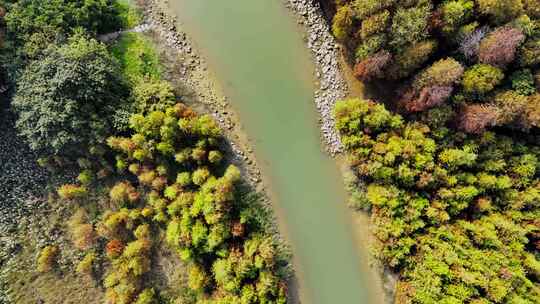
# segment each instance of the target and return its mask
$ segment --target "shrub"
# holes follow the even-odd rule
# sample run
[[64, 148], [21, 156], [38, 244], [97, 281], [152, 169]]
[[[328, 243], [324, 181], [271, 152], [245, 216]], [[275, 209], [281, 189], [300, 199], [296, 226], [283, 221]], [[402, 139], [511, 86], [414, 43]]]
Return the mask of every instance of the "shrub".
[[89, 147], [104, 140], [105, 136], [111, 133], [111, 127], [113, 116], [119, 103], [123, 98], [124, 91], [113, 60], [108, 53], [105, 46], [95, 40], [78, 35], [71, 38], [68, 44], [58, 48], [50, 49], [46, 57], [30, 64], [22, 74], [18, 83], [18, 88], [13, 101], [13, 106], [19, 115], [16, 125], [20, 133], [29, 143], [32, 149], [57, 154], [79, 155], [82, 147]]
[[95, 245], [97, 238], [94, 230], [92, 224], [86, 223], [79, 223], [77, 224], [72, 224], [70, 228], [72, 236], [73, 242], [76, 248], [83, 250], [86, 250]]
[[523, 70], [519, 70], [513, 73], [510, 78], [512, 85], [512, 89], [521, 95], [528, 96], [536, 93], [536, 89], [534, 79], [532, 72], [528, 68]]
[[154, 111], [162, 111], [166, 108], [172, 106], [176, 103], [175, 96], [173, 89], [169, 82], [152, 78], [145, 78], [145, 79], [137, 82], [133, 89], [133, 94], [137, 108], [138, 113], [148, 113]]
[[97, 258], [96, 254], [93, 252], [89, 252], [91, 253], [87, 253], [84, 257], [79, 263], [76, 268], [76, 271], [81, 274], [85, 274], [88, 275], [92, 274], [93, 270], [93, 267], [94, 263]]
[[521, 123], [523, 127], [527, 130], [533, 127], [538, 128], [540, 127], [540, 94], [536, 94], [529, 97], [529, 100], [524, 110], [524, 115]]
[[354, 1], [354, 7], [358, 18], [363, 19], [393, 5], [397, 1], [393, 0], [364, 0], [360, 1]]
[[428, 19], [431, 7], [430, 5], [421, 5], [410, 8], [406, 8], [398, 7], [392, 21], [390, 32], [391, 34], [389, 45], [395, 50], [399, 52], [405, 48], [405, 46], [425, 40], [428, 35]]
[[489, 27], [485, 26], [473, 30], [475, 31], [465, 35], [461, 41], [459, 46], [459, 50], [468, 60], [472, 60], [478, 55], [480, 44], [483, 39], [489, 32]]
[[121, 22], [123, 29], [131, 29], [143, 22], [143, 17], [142, 13], [138, 8], [128, 1], [123, 0], [119, 0], [114, 3], [117, 8], [118, 12], [118, 16]]
[[415, 89], [419, 90], [426, 87], [451, 87], [455, 84], [459, 82], [464, 71], [464, 69], [459, 62], [452, 58], [446, 58], [448, 59], [443, 59], [436, 62], [433, 65], [426, 69], [415, 78], [413, 86]]
[[111, 259], [113, 259], [119, 257], [122, 253], [124, 249], [125, 245], [123, 242], [117, 239], [113, 239], [106, 244], [106, 255]]
[[53, 267], [59, 253], [59, 251], [58, 247], [49, 245], [43, 248], [40, 253], [37, 262], [37, 270], [40, 272], [47, 272], [51, 271]]
[[436, 42], [432, 40], [427, 40], [425, 41], [419, 42], [406, 47], [403, 51], [396, 54], [386, 73], [386, 77], [393, 79], [400, 79], [410, 75], [424, 64], [435, 51], [437, 46]]
[[390, 19], [390, 11], [384, 10], [383, 12], [373, 15], [368, 18], [363, 20], [361, 26], [361, 38], [364, 39], [372, 35], [380, 33], [385, 31]]
[[70, 184], [65, 184], [67, 185], [62, 185], [58, 190], [57, 192], [61, 199], [69, 200], [80, 199], [86, 197], [88, 193], [88, 192], [86, 188], [87, 187]]
[[352, 9], [348, 6], [343, 6], [338, 9], [333, 19], [332, 30], [333, 34], [337, 39], [342, 41], [346, 39], [350, 34], [352, 30], [352, 26], [354, 13]]
[[374, 78], [379, 78], [383, 77], [385, 67], [390, 63], [391, 59], [391, 54], [387, 51], [383, 50], [371, 56], [357, 64], [354, 69], [355, 76], [364, 81], [369, 81]]
[[492, 105], [485, 105], [473, 104], [464, 106], [461, 112], [458, 126], [462, 130], [468, 133], [479, 134], [483, 133], [488, 128], [492, 127], [496, 125], [499, 119], [500, 114], [500, 110], [496, 106]]
[[463, 76], [462, 82], [463, 88], [466, 93], [473, 94], [483, 95], [493, 90], [496, 86], [500, 84], [504, 77], [504, 73], [500, 69], [490, 65], [484, 64], [477, 64], [466, 70]]
[[24, 1], [17, 1], [9, 6], [9, 13], [5, 18], [9, 34], [15, 36], [17, 40], [22, 42], [31, 40], [32, 36], [54, 29], [56, 33], [70, 34], [73, 29], [81, 27], [91, 32], [98, 33], [106, 33], [114, 31], [121, 27], [121, 21], [118, 15], [117, 7], [112, 3], [115, 1], [109, 0], [98, 1], [90, 0], [80, 0], [74, 1], [60, 0], [44, 2], [40, 0], [28, 0]]
[[109, 195], [111, 201], [117, 205], [121, 205], [125, 203], [129, 203], [133, 204], [138, 200], [140, 195], [137, 191], [134, 186], [132, 186], [130, 182], [124, 181], [126, 182], [119, 182], [110, 190]]
[[524, 110], [528, 100], [526, 96], [523, 96], [514, 91], [504, 91], [497, 94], [494, 98], [494, 104], [500, 108], [499, 124], [504, 125], [509, 124], [515, 122], [515, 120], [521, 116]]
[[146, 288], [138, 295], [136, 300], [135, 303], [136, 304], [150, 304], [157, 303], [155, 297], [155, 292], [153, 288]]
[[150, 40], [139, 33], [131, 32], [122, 35], [118, 41], [112, 46], [111, 51], [112, 55], [119, 61], [123, 73], [131, 82], [136, 84], [141, 81], [147, 81], [147, 79], [160, 79], [162, 71], [158, 56]]
[[420, 112], [443, 104], [450, 96], [453, 90], [454, 89], [451, 87], [433, 86], [423, 88], [420, 92], [418, 98], [411, 100], [403, 100], [402, 102], [406, 110], [410, 112]]
[[527, 14], [528, 15], [534, 18], [540, 18], [540, 2], [537, 0], [523, 0], [524, 8], [525, 6], [525, 11]]
[[527, 66], [536, 65], [540, 63], [540, 39], [528, 39], [521, 48], [519, 52], [519, 62], [521, 66]]
[[91, 170], [87, 169], [85, 169], [78, 175], [77, 179], [80, 183], [84, 185], [88, 185], [91, 184], [94, 179], [94, 174]]
[[474, 9], [474, 2], [467, 0], [459, 0], [455, 1], [447, 1], [442, 4], [440, 10], [442, 14], [442, 22], [443, 20], [442, 32], [448, 35], [455, 34], [459, 27], [467, 22], [472, 16]]
[[525, 39], [525, 37], [521, 31], [515, 28], [507, 27], [500, 27], [486, 36], [480, 43], [478, 57], [480, 62], [486, 64], [503, 67], [515, 60], [516, 54], [519, 46]]
[[357, 62], [362, 61], [366, 59], [370, 56], [378, 52], [385, 45], [386, 41], [386, 36], [382, 34], [378, 35], [374, 35], [368, 38], [359, 44], [355, 52], [355, 57]]
[[522, 0], [476, 0], [477, 6], [480, 13], [489, 17], [490, 17], [493, 22], [497, 24], [501, 24], [511, 20], [522, 14], [524, 11]]

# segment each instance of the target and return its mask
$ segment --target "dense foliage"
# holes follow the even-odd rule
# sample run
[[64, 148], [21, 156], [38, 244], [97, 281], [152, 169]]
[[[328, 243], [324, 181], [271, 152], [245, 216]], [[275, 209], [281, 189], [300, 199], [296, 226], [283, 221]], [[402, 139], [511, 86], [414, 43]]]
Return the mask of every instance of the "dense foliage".
[[[148, 38], [138, 33], [126, 33], [109, 47], [97, 41], [97, 35], [137, 25], [142, 15], [125, 1], [100, 0], [50, 1], [21, 0], [17, 1], [0, 1], [6, 8], [6, 48], [2, 49], [0, 60], [16, 90], [10, 105], [18, 116], [17, 129], [33, 149], [42, 152], [41, 165], [58, 170], [58, 165], [75, 165], [81, 170], [76, 182], [61, 186], [49, 196], [78, 209], [65, 224], [74, 247], [80, 254], [80, 260], [74, 266], [74, 271], [95, 280], [106, 289], [106, 302], [110, 304], [148, 304], [174, 301], [173, 297], [183, 294], [177, 303], [287, 303], [288, 257], [274, 231], [267, 208], [242, 180], [240, 170], [226, 163], [221, 130], [209, 115], [199, 115], [178, 101], [172, 85], [161, 78], [163, 69], [154, 46]], [[163, 276], [155, 266], [156, 254], [167, 244], [184, 261], [176, 266], [185, 273], [185, 282], [177, 286], [164, 286], [155, 282], [155, 276]], [[49, 244], [37, 256], [37, 269], [43, 273], [53, 270], [60, 255], [59, 245]], [[174, 290], [174, 295], [160, 293], [162, 287]]]
[[378, 240], [378, 253], [381, 259], [400, 273], [396, 299], [398, 303], [540, 303], [540, 148], [537, 137], [532, 135], [518, 139], [486, 132], [479, 136], [470, 136], [459, 132], [448, 136], [449, 131], [442, 126], [449, 117], [437, 109], [429, 111], [431, 126], [418, 122], [405, 122], [403, 118], [388, 111], [383, 105], [370, 101], [352, 99], [338, 103], [335, 110], [336, 124], [349, 155], [351, 165], [358, 179], [363, 181], [364, 187], [354, 186], [353, 205], [370, 208], [372, 215], [373, 231]]
[[34, 61], [27, 66], [19, 80], [16, 94], [13, 100], [13, 106], [19, 115], [17, 122], [17, 127], [21, 135], [26, 138], [32, 148], [56, 154], [80, 154], [80, 149], [102, 141], [111, 131], [115, 112], [121, 107], [126, 91], [114, 60], [104, 45], [91, 38], [81, 35], [74, 35], [68, 43], [59, 47], [51, 46], [44, 58]]
[[86, 31], [98, 34], [111, 32], [120, 29], [123, 21], [120, 15], [119, 6], [112, 0], [27, 0], [15, 1], [5, 0], [8, 12], [6, 19], [8, 34], [15, 43], [23, 45], [23, 49], [28, 50], [39, 48], [52, 42], [59, 35], [69, 35], [77, 28], [84, 28]]
[[[540, 124], [538, 120], [538, 86], [537, 79], [540, 50], [538, 46], [540, 41], [540, 2], [532, 0], [415, 0], [409, 1], [387, 0], [339, 0], [333, 22], [333, 34], [348, 47], [355, 66], [355, 74], [360, 80], [373, 82], [398, 81], [394, 99], [398, 108], [405, 113], [416, 113], [447, 104], [453, 106], [445, 109], [456, 114], [455, 124], [467, 133], [478, 133], [496, 126], [503, 126], [528, 132]], [[478, 116], [490, 118], [478, 120]]]
[[[220, 149], [221, 131], [216, 123], [207, 115], [200, 116], [181, 104], [166, 108], [165, 112], [154, 111], [146, 115], [133, 115], [131, 123], [134, 133], [130, 138], [111, 137], [107, 143], [118, 152], [116, 168], [130, 172], [137, 177], [139, 192], [128, 181], [119, 184], [110, 191], [111, 201], [121, 209], [106, 216], [103, 222], [109, 238], [124, 241], [118, 233], [128, 223], [136, 223], [144, 218], [166, 226], [166, 240], [189, 265], [188, 285], [198, 296], [198, 303], [286, 303], [286, 291], [283, 269], [287, 262], [280, 255], [278, 244], [265, 230], [264, 223], [258, 219], [261, 215], [259, 206], [250, 201], [248, 205], [239, 190], [240, 172], [235, 166], [228, 166], [225, 170]], [[113, 284], [109, 284], [113, 290], [125, 290]], [[120, 257], [124, 256], [131, 243], [127, 244]]]

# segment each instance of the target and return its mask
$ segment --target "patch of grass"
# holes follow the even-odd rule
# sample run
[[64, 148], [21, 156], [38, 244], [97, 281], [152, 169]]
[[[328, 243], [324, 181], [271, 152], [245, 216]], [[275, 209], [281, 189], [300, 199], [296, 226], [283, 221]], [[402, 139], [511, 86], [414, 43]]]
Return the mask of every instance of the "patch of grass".
[[139, 33], [126, 33], [120, 37], [116, 43], [112, 46], [111, 51], [114, 57], [120, 62], [123, 73], [128, 80], [134, 82], [143, 78], [152, 78], [157, 79], [161, 78], [162, 70], [163, 70], [159, 62], [159, 58], [151, 41]]
[[143, 15], [141, 11], [132, 4], [130, 0], [117, 0], [116, 5], [119, 12], [119, 16], [122, 22], [122, 27], [125, 29], [129, 29], [133, 28], [142, 23], [143, 19]]

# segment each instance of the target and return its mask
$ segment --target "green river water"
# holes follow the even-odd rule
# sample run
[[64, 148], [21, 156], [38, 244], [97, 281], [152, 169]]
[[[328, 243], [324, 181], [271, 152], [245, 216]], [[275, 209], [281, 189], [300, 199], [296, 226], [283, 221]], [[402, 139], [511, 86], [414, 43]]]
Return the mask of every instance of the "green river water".
[[370, 298], [372, 282], [368, 282], [372, 277], [362, 261], [365, 253], [355, 240], [350, 212], [346, 206], [342, 180], [335, 162], [322, 152], [317, 121], [317, 115], [313, 101], [314, 84], [312, 63], [294, 19], [279, 0], [170, 0], [170, 8], [215, 72], [222, 87], [240, 116], [244, 127], [252, 141], [258, 160], [263, 166], [263, 174], [269, 179], [280, 223], [280, 228], [292, 246], [300, 289], [299, 293], [302, 303], [327, 304], [373, 303]]

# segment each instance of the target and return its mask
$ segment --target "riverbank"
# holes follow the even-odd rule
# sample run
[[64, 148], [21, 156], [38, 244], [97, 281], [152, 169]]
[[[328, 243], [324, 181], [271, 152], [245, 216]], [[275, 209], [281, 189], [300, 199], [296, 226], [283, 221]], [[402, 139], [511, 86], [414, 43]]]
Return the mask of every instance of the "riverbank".
[[186, 96], [183, 102], [200, 111], [211, 114], [216, 120], [224, 131], [231, 148], [231, 162], [241, 168], [253, 188], [260, 192], [265, 192], [265, 187], [261, 174], [247, 136], [242, 129], [238, 115], [230, 104], [204, 59], [198, 52], [196, 47], [183, 29], [179, 27], [175, 17], [166, 13], [168, 0], [146, 0], [141, 2], [145, 17], [145, 22], [150, 30], [150, 34], [161, 52], [161, 56], [164, 61], [164, 65], [173, 65], [165, 71], [165, 78], [173, 83], [176, 88], [180, 88], [179, 96]]
[[[340, 138], [336, 130], [333, 115], [333, 109], [337, 101], [350, 96], [365, 97], [365, 89], [364, 84], [357, 80], [345, 57], [345, 53], [341, 46], [332, 35], [330, 26], [324, 14], [323, 9], [318, 1], [302, 0], [285, 0], [285, 4], [293, 13], [298, 23], [302, 27], [307, 46], [313, 55], [313, 62], [316, 67], [316, 76], [319, 88], [314, 94], [314, 99], [320, 118], [321, 137], [325, 149], [335, 160], [343, 175], [347, 174], [350, 168], [345, 158], [341, 153], [342, 149]], [[393, 303], [397, 279], [397, 275], [380, 263], [371, 253], [364, 257], [364, 266], [373, 271], [373, 279], [372, 286], [378, 290], [375, 294], [379, 295], [378, 303]], [[370, 223], [369, 214], [364, 211], [352, 211], [356, 244], [364, 253], [366, 244], [371, 245], [376, 241], [369, 229]]]
[[335, 128], [335, 123], [332, 115], [334, 106], [337, 101], [346, 97], [349, 93], [347, 85], [341, 73], [340, 61], [341, 47], [330, 33], [330, 30], [326, 21], [319, 3], [315, 1], [305, 0], [286, 0], [285, 4], [293, 11], [299, 24], [300, 24], [305, 33], [306, 44], [313, 56], [313, 60], [316, 67], [316, 76], [318, 88], [314, 93], [314, 101], [321, 118], [320, 121], [321, 134], [324, 144], [325, 151], [334, 156], [342, 151], [342, 147], [340, 139]]

